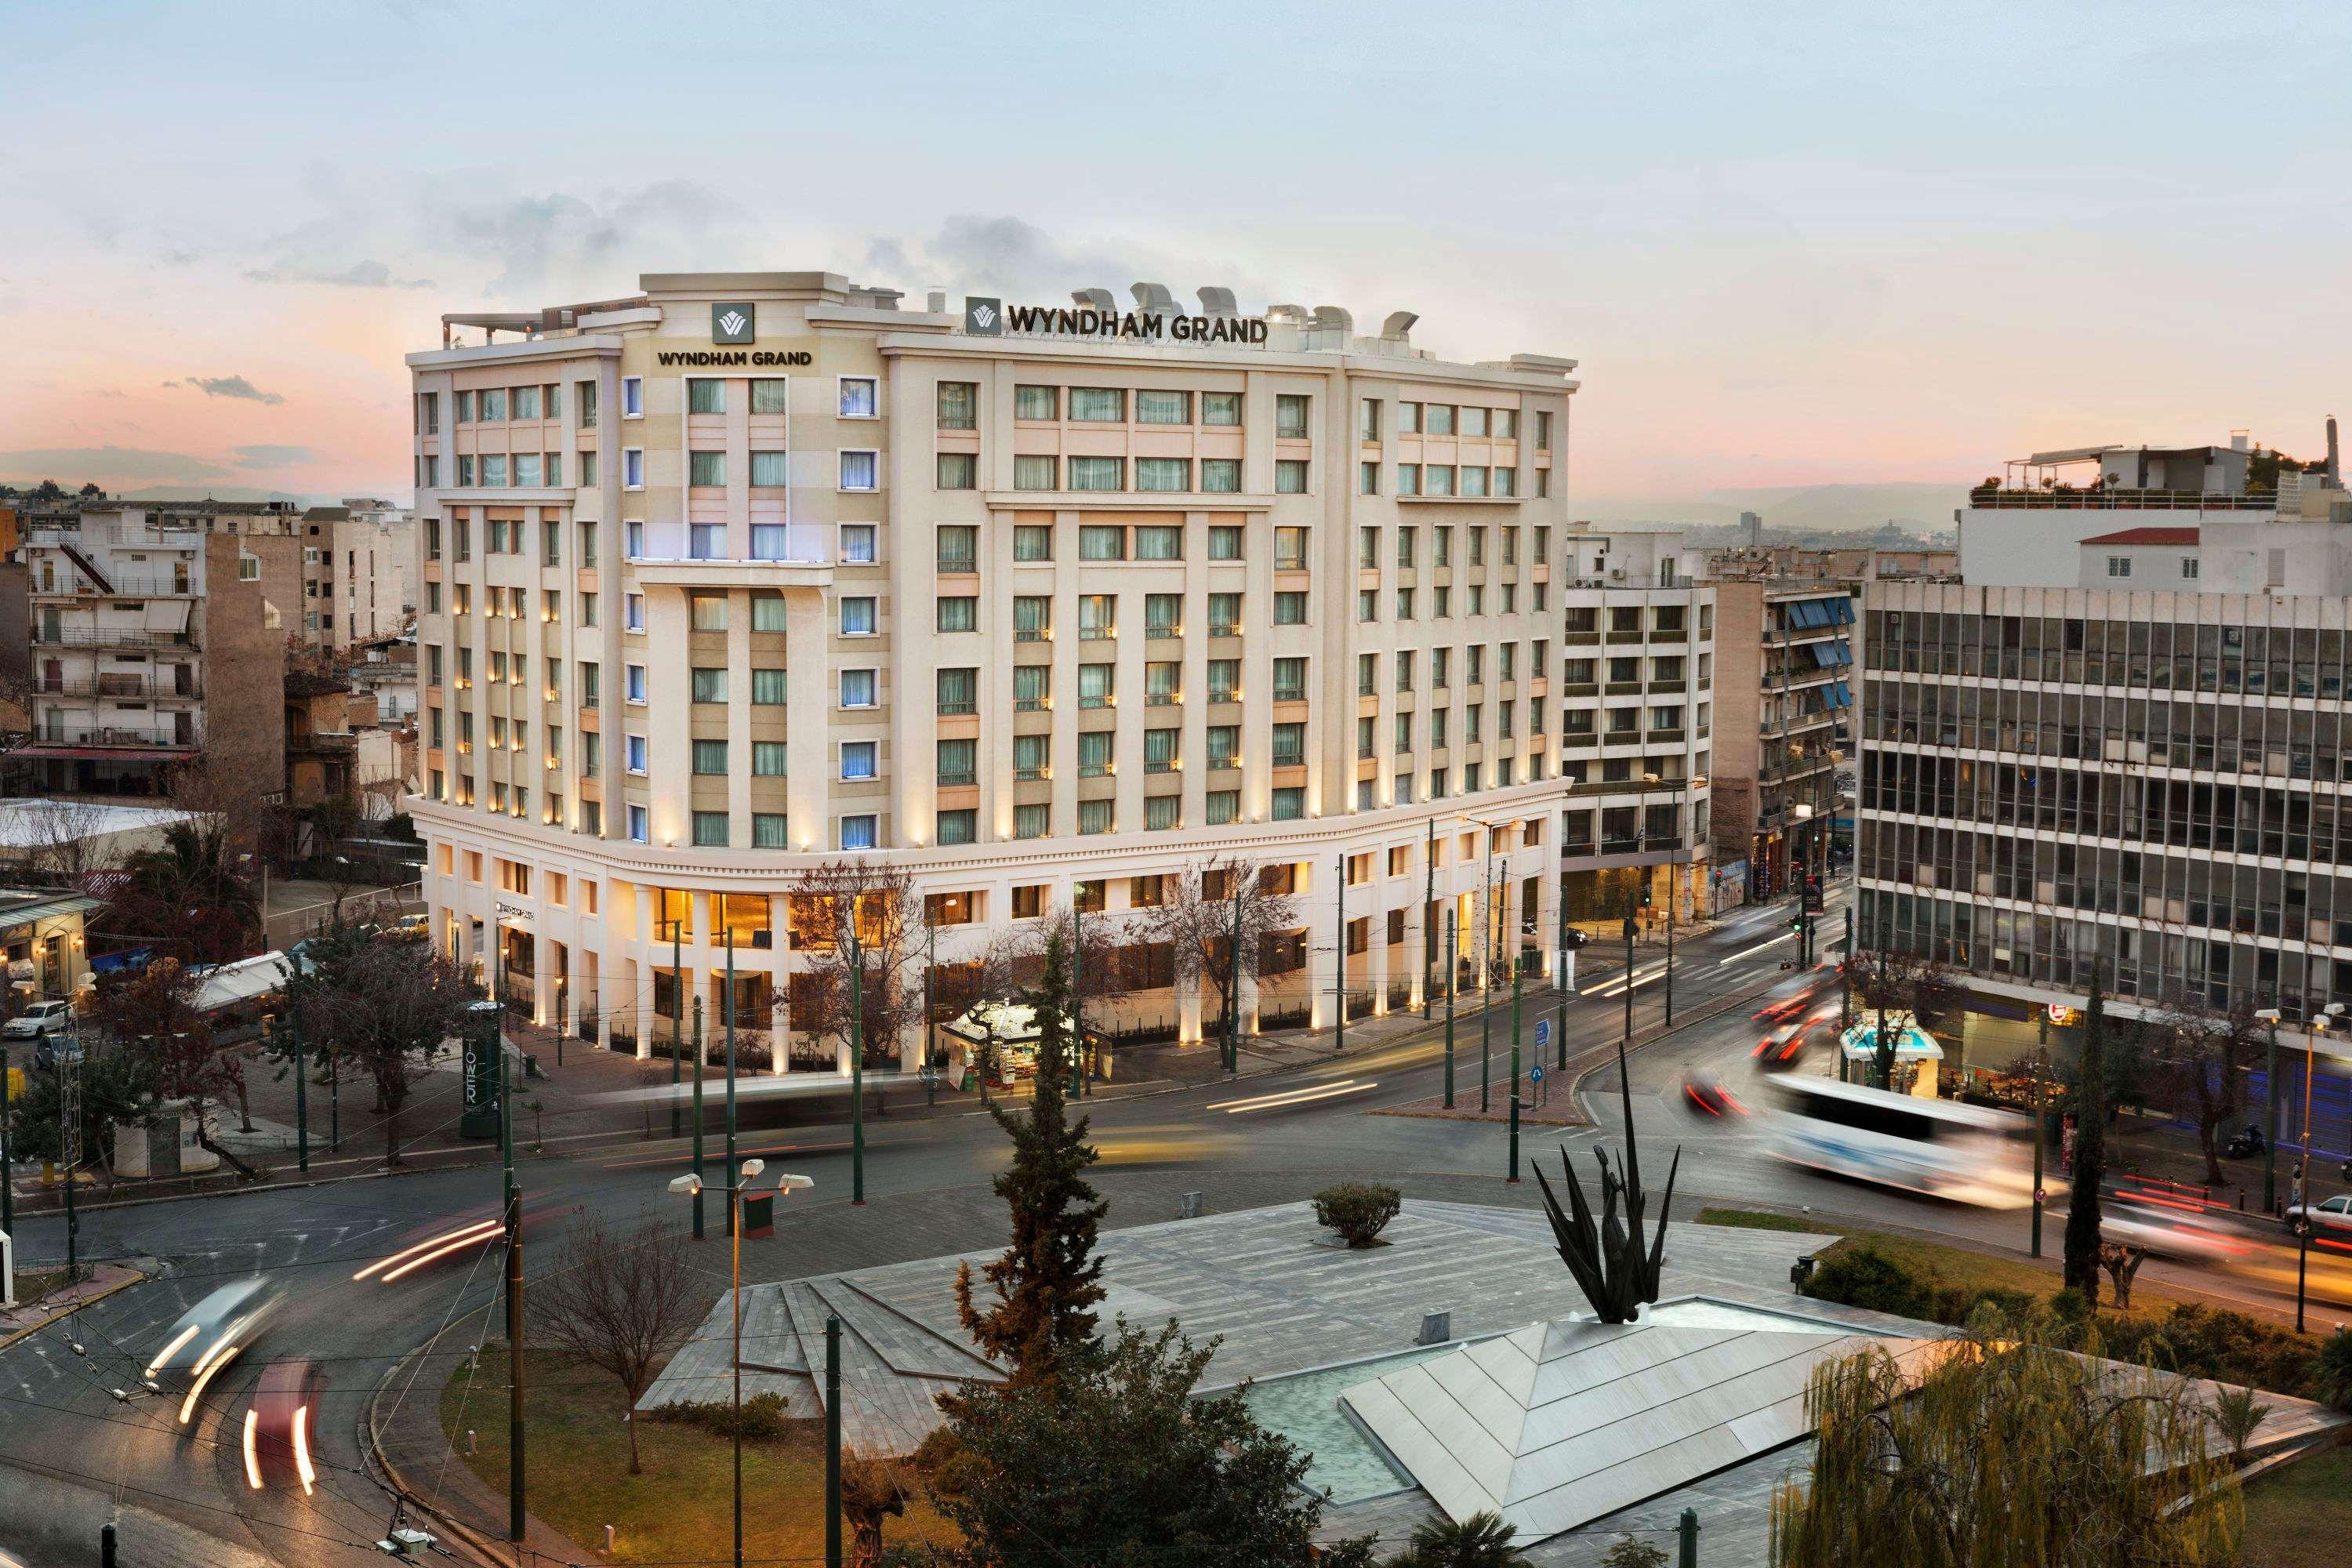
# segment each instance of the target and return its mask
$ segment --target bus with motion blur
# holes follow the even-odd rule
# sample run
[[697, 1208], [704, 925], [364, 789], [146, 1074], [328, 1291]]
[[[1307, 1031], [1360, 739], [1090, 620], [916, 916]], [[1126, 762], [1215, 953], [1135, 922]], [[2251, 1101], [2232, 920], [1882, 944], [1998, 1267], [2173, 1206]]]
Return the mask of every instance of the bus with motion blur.
[[1973, 1206], [2016, 1209], [2032, 1203], [2031, 1120], [1988, 1108], [1895, 1093], [1819, 1077], [1776, 1079], [1772, 1096], [1780, 1111], [1773, 1152], [1785, 1162]]

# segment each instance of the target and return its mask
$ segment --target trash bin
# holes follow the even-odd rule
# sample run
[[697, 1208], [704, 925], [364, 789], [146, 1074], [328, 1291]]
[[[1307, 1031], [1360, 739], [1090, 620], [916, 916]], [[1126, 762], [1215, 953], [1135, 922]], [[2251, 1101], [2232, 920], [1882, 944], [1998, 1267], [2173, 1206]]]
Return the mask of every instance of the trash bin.
[[740, 1199], [742, 1234], [747, 1238], [764, 1238], [773, 1236], [773, 1194], [746, 1194]]

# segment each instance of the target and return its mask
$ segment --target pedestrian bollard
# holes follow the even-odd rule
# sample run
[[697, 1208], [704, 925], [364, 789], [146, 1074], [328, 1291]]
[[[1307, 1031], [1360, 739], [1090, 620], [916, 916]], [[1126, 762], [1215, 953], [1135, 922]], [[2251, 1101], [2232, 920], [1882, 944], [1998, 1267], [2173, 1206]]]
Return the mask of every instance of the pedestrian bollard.
[[1686, 1508], [1682, 1511], [1678, 1526], [1679, 1546], [1679, 1568], [1697, 1568], [1697, 1540], [1700, 1527], [1695, 1509]]
[[100, 1559], [101, 1568], [117, 1568], [117, 1525], [110, 1520], [101, 1525]]
[[477, 1436], [475, 1429], [468, 1428], [467, 1432], [467, 1454], [470, 1458], [477, 1453]]
[[604, 1549], [608, 1554], [615, 1550], [616, 1537], [616, 1527], [609, 1523], [604, 1526], [605, 1541]]
[[1201, 1216], [1202, 1210], [1202, 1194], [1198, 1191], [1182, 1193], [1180, 1196], [1180, 1218], [1193, 1218]]

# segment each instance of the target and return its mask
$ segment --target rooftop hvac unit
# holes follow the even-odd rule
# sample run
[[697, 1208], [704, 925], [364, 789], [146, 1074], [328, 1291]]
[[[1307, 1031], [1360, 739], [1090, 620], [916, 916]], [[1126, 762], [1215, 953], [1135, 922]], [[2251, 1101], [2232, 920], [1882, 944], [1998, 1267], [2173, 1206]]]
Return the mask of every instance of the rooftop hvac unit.
[[1626, 575], [1625, 570], [1622, 568], [1611, 569], [1610, 577], [1612, 582], [1623, 582]]

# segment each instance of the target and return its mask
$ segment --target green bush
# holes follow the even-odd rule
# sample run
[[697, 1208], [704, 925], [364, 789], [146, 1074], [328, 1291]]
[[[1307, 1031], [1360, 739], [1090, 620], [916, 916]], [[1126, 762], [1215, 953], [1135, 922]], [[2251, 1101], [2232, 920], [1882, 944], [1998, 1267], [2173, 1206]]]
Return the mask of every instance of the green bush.
[[2325, 1341], [2312, 1363], [2310, 1380], [2310, 1396], [2344, 1409], [2352, 1409], [2352, 1333], [2339, 1328]]
[[1397, 1187], [1381, 1184], [1343, 1183], [1316, 1194], [1313, 1200], [1318, 1222], [1344, 1238], [1351, 1248], [1373, 1247], [1381, 1230], [1401, 1210], [1401, 1193]]
[[2321, 1384], [2326, 1373], [2304, 1338], [2237, 1312], [2183, 1303], [2158, 1319], [2102, 1317], [2101, 1334], [2110, 1355], [2127, 1360], [2144, 1360], [2162, 1370], [2216, 1382], [2243, 1385], [2299, 1397], [2327, 1397]]
[[[746, 1441], [780, 1440], [792, 1435], [793, 1425], [782, 1394], [763, 1392], [741, 1402], [740, 1433]], [[730, 1401], [674, 1403], [647, 1413], [644, 1418], [698, 1426], [720, 1436], [733, 1436], [738, 1427], [737, 1412]]]
[[1820, 1300], [1912, 1319], [1928, 1319], [1934, 1307], [1932, 1289], [1895, 1258], [1866, 1243], [1837, 1249], [1822, 1261], [1802, 1288], [1805, 1295]]

